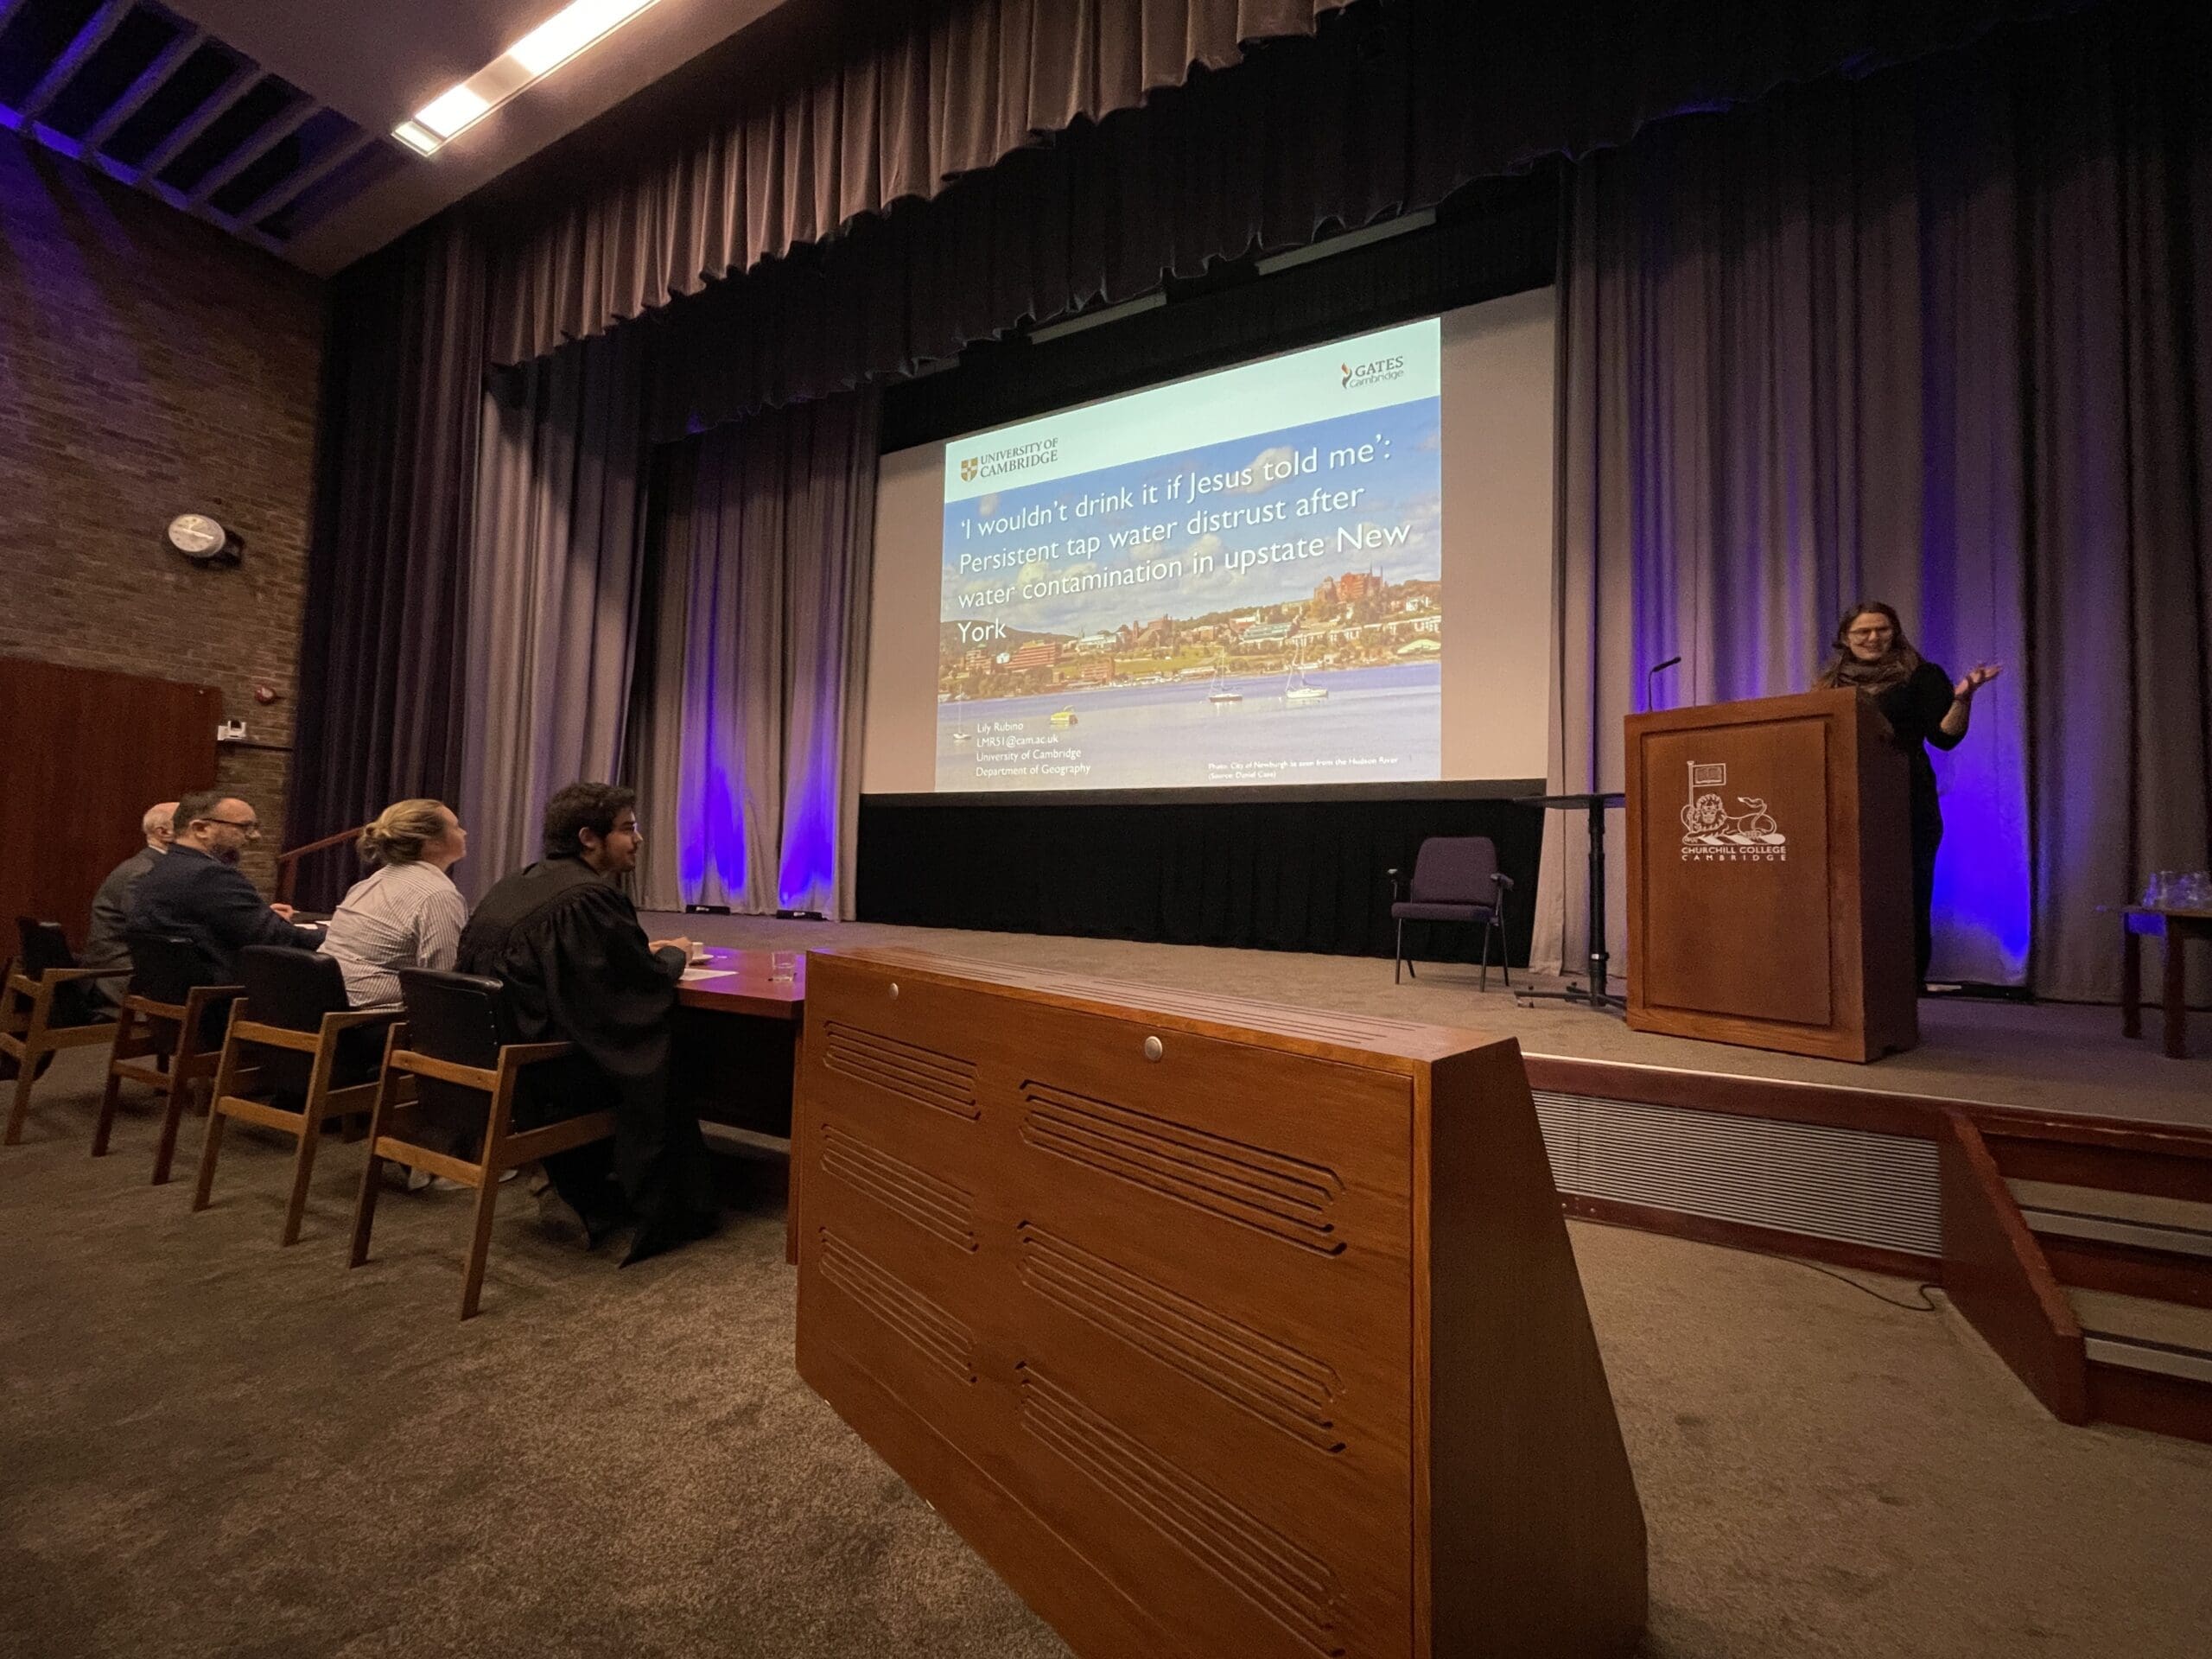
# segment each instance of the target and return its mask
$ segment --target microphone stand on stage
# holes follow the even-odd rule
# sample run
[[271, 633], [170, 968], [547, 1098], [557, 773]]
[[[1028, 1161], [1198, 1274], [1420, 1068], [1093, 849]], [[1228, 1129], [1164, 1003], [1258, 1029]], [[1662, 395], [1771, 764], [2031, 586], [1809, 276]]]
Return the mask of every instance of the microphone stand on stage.
[[[1624, 791], [1596, 791], [1516, 798], [1515, 804], [1559, 810], [1586, 811], [1589, 845], [1587, 874], [1587, 986], [1570, 985], [1560, 991], [1523, 991], [1516, 993], [1516, 1001], [1555, 1000], [1581, 1004], [1597, 1011], [1626, 1011], [1626, 998], [1611, 995], [1605, 927], [1605, 815], [1608, 809], [1625, 804]], [[1645, 708], [1649, 708], [1655, 676], [1681, 663], [1677, 654], [1657, 663], [1647, 671]]]

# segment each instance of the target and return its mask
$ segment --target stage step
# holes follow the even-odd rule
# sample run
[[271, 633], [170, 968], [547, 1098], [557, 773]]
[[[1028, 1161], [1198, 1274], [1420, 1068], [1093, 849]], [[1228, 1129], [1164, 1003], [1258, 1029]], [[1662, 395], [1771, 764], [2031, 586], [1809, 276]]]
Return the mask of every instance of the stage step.
[[2066, 1293], [2083, 1332], [2087, 1357], [2093, 1361], [2212, 1384], [2212, 1310], [2194, 1308], [2171, 1302], [2075, 1287]]
[[2038, 1234], [2064, 1236], [2212, 1260], [2212, 1204], [2115, 1190], [2013, 1179], [2006, 1183], [2029, 1228]]

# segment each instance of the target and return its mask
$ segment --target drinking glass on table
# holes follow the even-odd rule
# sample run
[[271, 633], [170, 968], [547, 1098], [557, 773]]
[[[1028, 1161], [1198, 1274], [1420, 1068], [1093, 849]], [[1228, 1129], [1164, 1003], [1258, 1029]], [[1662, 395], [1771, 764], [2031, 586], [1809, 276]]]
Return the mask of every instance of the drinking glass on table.
[[791, 982], [794, 978], [801, 953], [791, 951], [772, 951], [771, 956], [771, 982]]

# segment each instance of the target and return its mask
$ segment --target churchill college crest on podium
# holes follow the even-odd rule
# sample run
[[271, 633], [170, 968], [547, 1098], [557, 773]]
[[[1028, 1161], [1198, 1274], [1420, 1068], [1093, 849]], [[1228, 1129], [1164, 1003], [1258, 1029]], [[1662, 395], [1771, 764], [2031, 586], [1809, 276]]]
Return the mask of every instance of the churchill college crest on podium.
[[1684, 829], [1681, 854], [1684, 861], [1783, 861], [1787, 855], [1787, 840], [1764, 798], [1744, 796], [1733, 798], [1741, 812], [1731, 813], [1721, 791], [1728, 783], [1726, 764], [1690, 762], [1688, 766], [1688, 803], [1680, 814]]

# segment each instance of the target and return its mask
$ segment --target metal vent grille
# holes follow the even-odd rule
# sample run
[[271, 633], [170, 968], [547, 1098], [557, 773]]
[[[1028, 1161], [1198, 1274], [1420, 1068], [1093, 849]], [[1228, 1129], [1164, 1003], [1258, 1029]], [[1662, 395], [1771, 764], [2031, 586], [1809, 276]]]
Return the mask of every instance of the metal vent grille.
[[1559, 1192], [1835, 1241], [1933, 1256], [1941, 1255], [1939, 1179], [1935, 1142], [1919, 1138], [1537, 1090], [1536, 1111]]
[[0, 125], [279, 255], [309, 225], [406, 162], [395, 141], [365, 130], [156, 0], [0, 0]]

